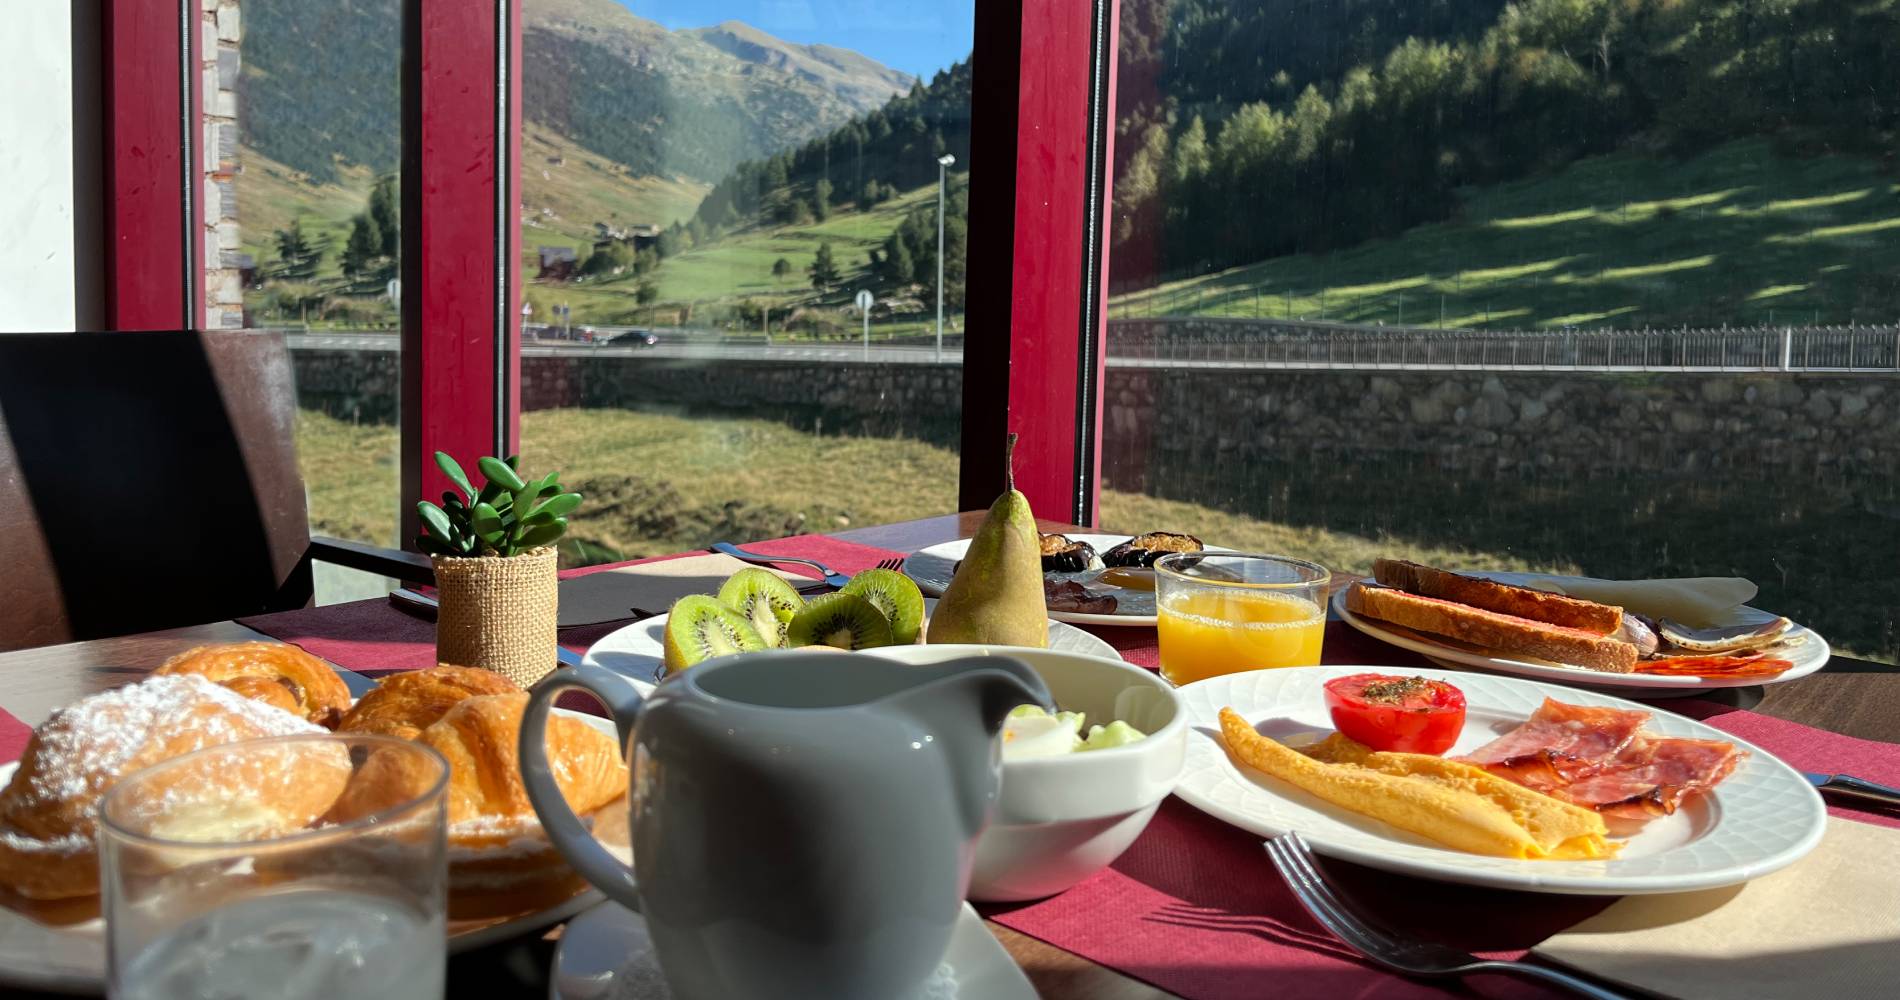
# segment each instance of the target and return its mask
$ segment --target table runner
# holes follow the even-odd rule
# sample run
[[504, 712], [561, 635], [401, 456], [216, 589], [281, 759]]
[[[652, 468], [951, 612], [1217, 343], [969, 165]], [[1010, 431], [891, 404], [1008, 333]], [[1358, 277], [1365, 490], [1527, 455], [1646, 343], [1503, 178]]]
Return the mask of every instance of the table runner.
[[[302, 648], [337, 665], [372, 676], [394, 671], [435, 667], [434, 623], [394, 609], [386, 600], [374, 599], [240, 618], [238, 623]], [[900, 553], [817, 535], [803, 535], [747, 544], [747, 549], [765, 554], [795, 556], [822, 561], [841, 573], [854, 573]], [[558, 633], [562, 644], [578, 652], [635, 619], [630, 613], [627, 619], [563, 629]], [[624, 567], [703, 554], [701, 550], [562, 571], [561, 577], [568, 578]], [[787, 571], [809, 576], [817, 575], [802, 566], [783, 566]]]
[[17, 760], [23, 752], [32, 732], [31, 728], [16, 717], [0, 708], [0, 763], [7, 763]]
[[[1311, 921], [1268, 864], [1257, 837], [1219, 822], [1170, 797], [1141, 838], [1110, 868], [1059, 896], [1034, 903], [984, 908], [999, 923], [1193, 1000], [1253, 999], [1268, 993], [1291, 1000], [1336, 1000], [1343, 997], [1539, 997], [1560, 995], [1539, 983], [1492, 975], [1441, 984], [1414, 982], [1374, 969]], [[1496, 957], [1522, 957], [1534, 944], [1610, 905], [1614, 897], [1565, 897], [1450, 886], [1328, 861], [1327, 867], [1349, 893], [1392, 926]], [[433, 627], [378, 600], [248, 618], [242, 623], [354, 670], [373, 674], [433, 665]], [[1850, 771], [1887, 784], [1900, 782], [1900, 746], [1857, 740], [1711, 702], [1679, 699], [1662, 705], [1759, 744], [1798, 767]], [[748, 545], [757, 551], [819, 559], [849, 574], [897, 553], [818, 536], [796, 536]], [[1334, 622], [1329, 624], [1324, 659], [1329, 664], [1425, 665], [1426, 660]], [[1154, 669], [1159, 657], [1152, 628], [1094, 628], [1131, 662]], [[562, 643], [580, 651], [625, 622], [562, 630]], [[1867, 814], [1832, 806], [1829, 811], [1868, 821]]]

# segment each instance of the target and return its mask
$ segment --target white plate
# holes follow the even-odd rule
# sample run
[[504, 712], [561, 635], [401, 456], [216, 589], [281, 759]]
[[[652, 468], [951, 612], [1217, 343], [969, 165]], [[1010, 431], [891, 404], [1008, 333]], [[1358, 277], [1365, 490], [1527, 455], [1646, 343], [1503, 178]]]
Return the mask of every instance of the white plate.
[[[550, 1000], [606, 1000], [629, 997], [657, 1000], [670, 996], [664, 987], [652, 984], [658, 975], [643, 917], [617, 904], [606, 903], [583, 913], [566, 926], [557, 945], [549, 991]], [[990, 933], [974, 910], [965, 903], [942, 962], [951, 966], [958, 997], [964, 1000], [1036, 1000], [1037, 993], [1000, 942]]]
[[1602, 694], [1514, 678], [1406, 667], [1400, 672], [1444, 679], [1460, 687], [1468, 701], [1466, 726], [1450, 754], [1469, 752], [1527, 719], [1547, 696], [1572, 704], [1642, 710], [1651, 714], [1645, 730], [1660, 736], [1726, 740], [1750, 753], [1713, 791], [1693, 797], [1676, 814], [1649, 822], [1625, 842], [1619, 858], [1599, 861], [1529, 861], [1465, 854], [1340, 808], [1234, 762], [1218, 740], [1220, 708], [1230, 705], [1264, 733], [1278, 738], [1332, 730], [1321, 686], [1326, 679], [1369, 670], [1391, 672], [1397, 668], [1349, 666], [1271, 669], [1219, 676], [1178, 689], [1189, 719], [1187, 760], [1175, 794], [1208, 814], [1265, 837], [1297, 829], [1319, 853], [1381, 869], [1443, 881], [1549, 893], [1632, 894], [1681, 892], [1737, 884], [1788, 866], [1811, 850], [1822, 837], [1826, 815], [1821, 797], [1794, 769], [1747, 742], [1686, 718]]
[[[611, 670], [631, 680], [642, 696], [648, 694], [663, 676], [663, 634], [668, 615], [658, 615], [614, 631], [593, 644], [582, 662]], [[1049, 648], [1121, 660], [1120, 652], [1100, 638], [1075, 627], [1051, 619], [1049, 626]], [[926, 616], [936, 606], [936, 599], [925, 598]]]
[[[1655, 697], [1712, 689], [1783, 683], [1820, 671], [1830, 657], [1830, 647], [1818, 634], [1796, 623], [1786, 635], [1802, 640], [1778, 656], [1792, 661], [1792, 668], [1773, 678], [1680, 677], [1611, 673], [1539, 660], [1506, 657], [1352, 613], [1345, 606], [1346, 587], [1339, 588], [1332, 598], [1332, 609], [1339, 618], [1369, 636], [1423, 654], [1444, 667], [1477, 667], [1492, 671], [1616, 691], [1634, 697]], [[1776, 616], [1752, 607], [1742, 605], [1718, 625], [1735, 625], [1771, 622]], [[1526, 585], [1535, 580], [1548, 579], [1561, 584], [1565, 578], [1505, 572], [1471, 573], [1507, 584]]]
[[[903, 563], [903, 572], [912, 578], [926, 595], [940, 596], [950, 583], [956, 565], [968, 551], [969, 539], [962, 539], [930, 546], [912, 553]], [[1154, 627], [1156, 623], [1155, 594], [1151, 591], [1118, 589], [1113, 592], [1119, 602], [1114, 614], [1093, 614], [1059, 611], [1049, 611], [1052, 620], [1074, 624]], [[1134, 536], [1123, 534], [1088, 534], [1066, 533], [1067, 538], [1092, 545], [1100, 555]], [[1091, 580], [1102, 571], [1095, 570], [1075, 573], [1047, 573], [1044, 577], [1056, 580]], [[1207, 546], [1205, 551], [1230, 551], [1218, 546]]]
[[[101, 996], [105, 989], [104, 923], [102, 917], [58, 928], [45, 925], [0, 906], [0, 985], [85, 996]], [[591, 888], [549, 908], [502, 922], [482, 925], [469, 930], [451, 932], [446, 944], [451, 955], [482, 947], [557, 923], [601, 902], [604, 897]], [[555, 708], [556, 713], [573, 716], [618, 739], [611, 721], [596, 716]], [[0, 764], [0, 787], [10, 780], [18, 761]]]

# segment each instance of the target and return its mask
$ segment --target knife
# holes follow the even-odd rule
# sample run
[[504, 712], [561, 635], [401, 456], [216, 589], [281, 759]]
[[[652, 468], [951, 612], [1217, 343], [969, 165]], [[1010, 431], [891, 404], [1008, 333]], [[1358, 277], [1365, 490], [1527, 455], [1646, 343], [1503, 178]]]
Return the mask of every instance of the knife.
[[850, 576], [836, 572], [824, 564], [811, 560], [793, 557], [775, 556], [743, 550], [728, 542], [717, 542], [710, 546], [711, 551], [725, 554], [742, 561], [758, 565], [791, 564], [808, 566], [822, 574], [824, 583], [832, 588], [841, 589], [850, 582]]
[[[407, 588], [399, 588], [389, 593], [390, 603], [400, 611], [433, 623], [437, 618], [439, 603], [435, 597]], [[582, 662], [582, 656], [556, 643], [556, 661], [564, 666], [579, 666]]]
[[1818, 789], [1843, 796], [1881, 803], [1891, 806], [1900, 806], [1900, 789], [1882, 785], [1849, 775], [1804, 772], [1803, 777]]

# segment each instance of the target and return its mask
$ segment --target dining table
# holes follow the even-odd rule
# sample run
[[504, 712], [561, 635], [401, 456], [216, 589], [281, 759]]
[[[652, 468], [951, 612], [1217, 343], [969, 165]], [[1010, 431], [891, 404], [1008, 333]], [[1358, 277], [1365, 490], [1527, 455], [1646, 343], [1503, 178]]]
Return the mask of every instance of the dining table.
[[[199, 645], [273, 638], [272, 634], [240, 621], [217, 621], [184, 627], [0, 653], [0, 708], [27, 725], [36, 726], [57, 708], [86, 696], [138, 680], [174, 654]], [[1767, 716], [1866, 740], [1900, 743], [1900, 666], [1835, 655], [1820, 672], [1783, 684], [1723, 689], [1707, 697]], [[1045, 1000], [1145, 1000], [1179, 995], [1013, 929], [993, 918], [985, 922]], [[450, 958], [447, 995], [537, 998], [548, 996], [551, 963], [562, 928], [557, 925]], [[822, 539], [903, 554], [975, 534], [986, 512], [972, 511], [827, 533]], [[1327, 623], [1324, 663], [1402, 666], [1425, 664], [1421, 657], [1362, 636], [1336, 620]], [[1101, 529], [1039, 519], [1043, 532], [1097, 531]], [[361, 602], [363, 614], [402, 614], [383, 600]], [[1337, 588], [1359, 576], [1337, 573], [1330, 586]], [[1263, 973], [1259, 996], [1274, 995], [1269, 978]], [[14, 991], [8, 995], [25, 998], [44, 995]], [[1106, 627], [1103, 633], [1136, 631]]]

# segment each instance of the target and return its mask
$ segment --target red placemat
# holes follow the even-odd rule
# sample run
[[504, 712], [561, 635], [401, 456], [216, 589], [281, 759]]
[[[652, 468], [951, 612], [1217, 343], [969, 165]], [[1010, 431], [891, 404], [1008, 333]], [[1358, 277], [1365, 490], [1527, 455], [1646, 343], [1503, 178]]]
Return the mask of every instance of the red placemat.
[[[1468, 995], [1508, 997], [1560, 995], [1539, 984], [1488, 976], [1441, 988], [1384, 974], [1342, 947], [1307, 916], [1264, 857], [1259, 838], [1204, 815], [1171, 797], [1139, 840], [1107, 870], [1055, 898], [989, 913], [999, 923], [1193, 1000], [1246, 1000], [1268, 994], [1287, 1000]], [[1611, 898], [1524, 894], [1445, 885], [1329, 861], [1325, 867], [1368, 913], [1414, 935], [1501, 957], [1518, 957], [1543, 939], [1607, 906]], [[1877, 782], [1900, 785], [1900, 745], [1856, 739], [1712, 702], [1680, 700], [1666, 707], [1749, 741], [1803, 770], [1848, 771]], [[1830, 806], [1830, 813], [1881, 825], [1900, 826], [1900, 816]]]
[[0, 763], [8, 763], [19, 759], [32, 734], [32, 729], [23, 722], [3, 709], [0, 709]]
[[[435, 665], [434, 624], [398, 610], [381, 598], [313, 608], [300, 609], [240, 619], [239, 623], [282, 641], [289, 642], [339, 666], [372, 676], [392, 671], [429, 668]], [[823, 562], [842, 573], [855, 573], [901, 553], [817, 535], [802, 535], [746, 544], [746, 549], [769, 555], [795, 556]], [[634, 619], [628, 619], [560, 630], [562, 645], [581, 653], [602, 637]], [[702, 554], [696, 551], [564, 571], [562, 577], [577, 576], [616, 568]], [[803, 566], [785, 566], [788, 572], [817, 575]]]

